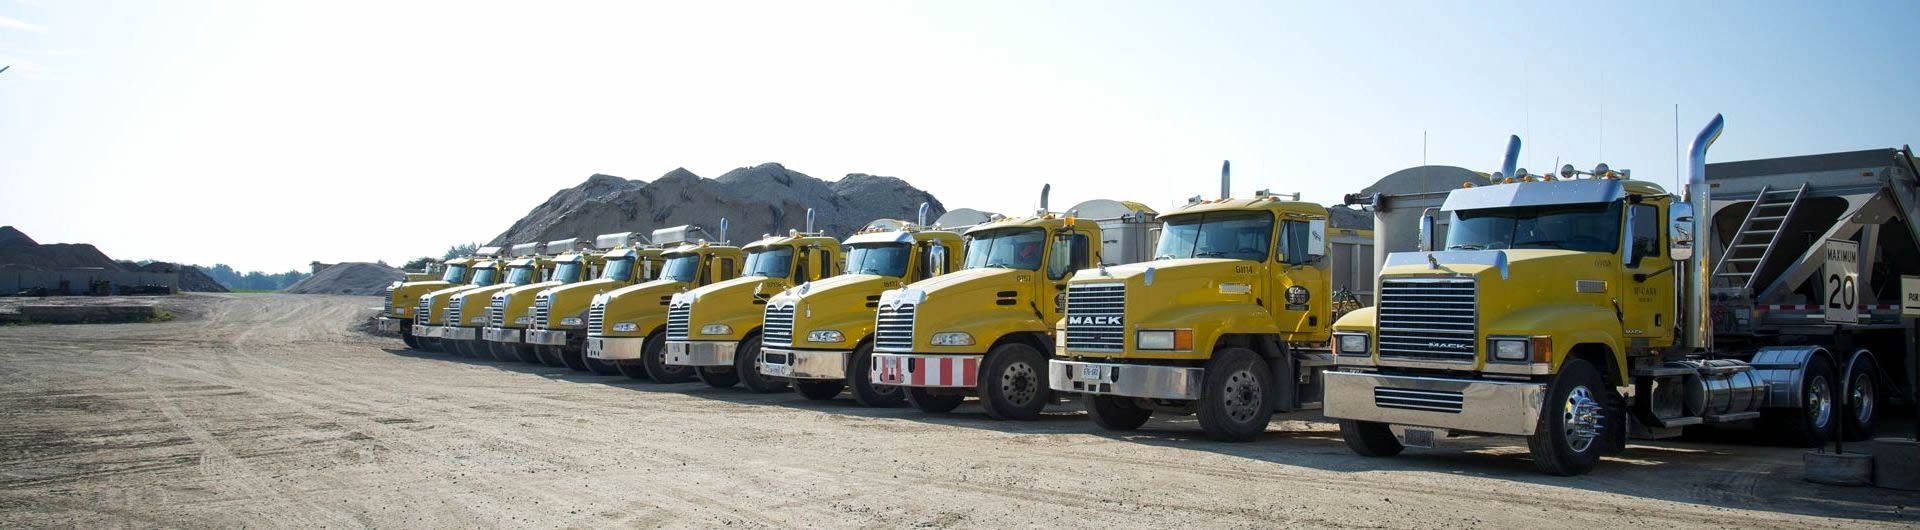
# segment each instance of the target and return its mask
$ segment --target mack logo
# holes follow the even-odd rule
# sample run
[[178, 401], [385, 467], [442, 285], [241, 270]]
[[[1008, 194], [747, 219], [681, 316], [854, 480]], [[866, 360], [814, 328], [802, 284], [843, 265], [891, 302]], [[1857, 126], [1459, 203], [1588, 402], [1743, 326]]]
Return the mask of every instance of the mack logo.
[[1119, 316], [1068, 316], [1068, 324], [1073, 325], [1104, 325], [1117, 326], [1122, 325], [1123, 318]]
[[1452, 342], [1427, 342], [1426, 346], [1433, 349], [1445, 349], [1452, 350], [1467, 351], [1471, 349], [1471, 344]]

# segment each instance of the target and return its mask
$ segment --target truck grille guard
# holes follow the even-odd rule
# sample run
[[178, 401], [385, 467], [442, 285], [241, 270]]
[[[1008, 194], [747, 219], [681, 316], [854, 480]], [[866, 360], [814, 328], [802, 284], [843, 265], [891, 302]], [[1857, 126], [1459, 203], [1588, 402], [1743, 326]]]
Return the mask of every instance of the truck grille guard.
[[1066, 327], [1066, 349], [1073, 351], [1114, 352], [1123, 351], [1125, 346], [1125, 331], [1124, 316], [1126, 296], [1125, 284], [1071, 284], [1067, 290]]
[[1474, 280], [1461, 278], [1439, 279], [1385, 279], [1381, 281], [1376, 327], [1378, 331], [1378, 351], [1382, 359], [1453, 362], [1473, 362], [1477, 353], [1477, 292]]

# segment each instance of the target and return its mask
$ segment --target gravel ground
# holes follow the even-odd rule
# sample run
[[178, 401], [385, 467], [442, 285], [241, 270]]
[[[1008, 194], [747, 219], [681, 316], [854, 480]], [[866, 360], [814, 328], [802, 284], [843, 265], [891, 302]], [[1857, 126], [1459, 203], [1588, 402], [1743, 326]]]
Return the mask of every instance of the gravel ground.
[[1817, 486], [1800, 480], [1800, 449], [1684, 442], [1638, 443], [1588, 476], [1564, 478], [1536, 474], [1517, 439], [1475, 439], [1382, 461], [1351, 456], [1332, 426], [1315, 416], [1291, 416], [1254, 444], [1223, 444], [1203, 440], [1189, 418], [1157, 419], [1138, 433], [1103, 433], [1070, 407], [1025, 424], [990, 421], [971, 403], [950, 416], [928, 416], [909, 409], [864, 409], [845, 399], [817, 404], [791, 394], [759, 395], [692, 384], [658, 385], [542, 367], [474, 361], [402, 350], [397, 340], [352, 331], [379, 302], [371, 297], [224, 294], [175, 297], [185, 319], [159, 324], [0, 327], [0, 504], [0, 527], [92, 526], [370, 526], [403, 527], [558, 526], [992, 526], [1619, 527], [1845, 527], [1913, 525], [1920, 496], [1887, 490]]

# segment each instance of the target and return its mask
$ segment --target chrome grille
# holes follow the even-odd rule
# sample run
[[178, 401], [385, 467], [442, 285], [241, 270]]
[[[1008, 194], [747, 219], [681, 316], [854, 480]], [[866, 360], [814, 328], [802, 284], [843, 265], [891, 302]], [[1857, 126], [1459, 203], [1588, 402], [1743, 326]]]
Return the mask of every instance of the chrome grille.
[[604, 322], [605, 308], [605, 302], [595, 302], [590, 305], [587, 315], [586, 323], [588, 336], [593, 337], [598, 337], [602, 335]]
[[1463, 393], [1456, 391], [1446, 391], [1402, 389], [1383, 387], [1375, 387], [1374, 392], [1375, 403], [1377, 407], [1452, 413], [1460, 413], [1463, 409]]
[[1069, 286], [1067, 293], [1066, 324], [1066, 348], [1075, 351], [1120, 351], [1124, 349], [1125, 326], [1124, 322], [1125, 288], [1124, 284], [1077, 284]]
[[666, 329], [666, 339], [671, 340], [684, 340], [688, 339], [690, 320], [691, 304], [681, 303], [669, 307]]
[[444, 322], [449, 326], [460, 326], [465, 323], [462, 319], [462, 308], [465, 296], [456, 296], [449, 301], [449, 306], [445, 314]]
[[891, 307], [882, 306], [877, 313], [875, 335], [875, 350], [910, 352], [913, 348], [916, 305], [911, 303], [901, 303]]
[[1379, 354], [1383, 358], [1448, 361], [1472, 361], [1476, 355], [1477, 301], [1474, 281], [1470, 279], [1407, 279], [1382, 281], [1376, 322], [1379, 335]]
[[793, 342], [793, 331], [795, 307], [795, 303], [788, 303], [784, 305], [769, 304], [764, 313], [762, 340], [765, 345], [790, 347]]
[[394, 287], [387, 287], [384, 291], [385, 301], [384, 299], [382, 314], [385, 315], [392, 315], [394, 310]]
[[533, 321], [529, 327], [538, 330], [544, 330], [548, 329], [548, 319], [551, 303], [551, 299], [550, 295], [544, 293], [537, 296], [532, 307], [533, 317]]
[[505, 326], [507, 305], [508, 300], [506, 295], [493, 297], [488, 312], [488, 317], [489, 325], [496, 328]]
[[413, 311], [413, 323], [424, 326], [428, 324], [427, 318], [427, 314], [433, 312], [433, 297], [429, 296], [421, 296], [419, 304], [414, 304]]

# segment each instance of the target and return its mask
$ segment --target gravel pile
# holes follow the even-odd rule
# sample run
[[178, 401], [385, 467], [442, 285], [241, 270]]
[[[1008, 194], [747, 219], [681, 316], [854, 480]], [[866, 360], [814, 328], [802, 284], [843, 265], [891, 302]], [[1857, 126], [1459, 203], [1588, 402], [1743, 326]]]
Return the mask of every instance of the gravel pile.
[[311, 276], [288, 287], [284, 292], [299, 294], [376, 295], [383, 294], [385, 288], [393, 282], [404, 279], [405, 273], [399, 269], [377, 263], [349, 262], [330, 266]]
[[118, 272], [122, 268], [112, 259], [90, 244], [39, 244], [22, 232], [10, 226], [0, 227], [0, 269], [52, 270], [97, 268]]

